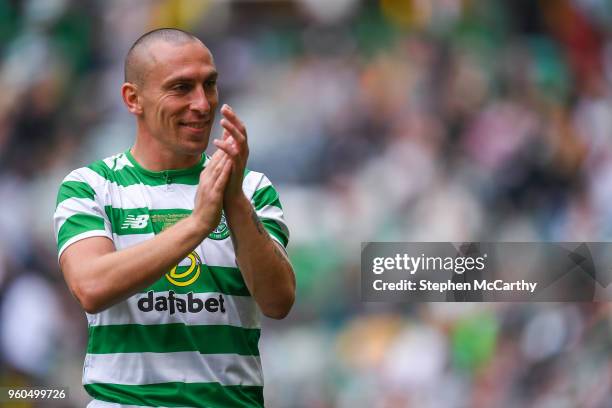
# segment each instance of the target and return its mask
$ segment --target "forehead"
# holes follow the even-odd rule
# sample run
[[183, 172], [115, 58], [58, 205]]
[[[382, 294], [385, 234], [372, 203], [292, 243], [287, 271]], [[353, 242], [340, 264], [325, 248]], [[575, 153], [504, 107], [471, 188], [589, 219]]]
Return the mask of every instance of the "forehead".
[[212, 55], [208, 49], [201, 43], [197, 41], [192, 41], [179, 44], [175, 44], [163, 41], [157, 41], [148, 47], [148, 68], [145, 74], [147, 78], [147, 82], [152, 81], [158, 84], [164, 83], [178, 77], [192, 77], [195, 79], [202, 79], [215, 71], [215, 67]]

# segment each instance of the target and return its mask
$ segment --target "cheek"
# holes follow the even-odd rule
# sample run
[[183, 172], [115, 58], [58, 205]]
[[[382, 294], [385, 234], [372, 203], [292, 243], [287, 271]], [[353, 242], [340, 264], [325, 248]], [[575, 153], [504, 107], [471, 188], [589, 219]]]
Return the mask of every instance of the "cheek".
[[212, 106], [216, 106], [218, 103], [218, 92], [215, 88], [215, 91], [210, 93], [208, 97], [209, 104]]
[[169, 126], [173, 125], [179, 115], [180, 111], [180, 106], [172, 101], [166, 100], [159, 104], [156, 113], [156, 118], [158, 122], [164, 125]]

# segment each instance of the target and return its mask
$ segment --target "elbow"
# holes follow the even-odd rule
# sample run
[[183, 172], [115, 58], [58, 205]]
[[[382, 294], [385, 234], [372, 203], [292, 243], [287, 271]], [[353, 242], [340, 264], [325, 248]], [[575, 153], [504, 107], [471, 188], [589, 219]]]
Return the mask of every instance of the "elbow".
[[70, 288], [74, 296], [85, 311], [90, 314], [95, 314], [100, 312], [105, 309], [102, 304], [96, 291], [92, 288], [83, 285]]
[[262, 308], [262, 312], [266, 317], [277, 320], [281, 320], [285, 318], [289, 313], [294, 303], [295, 299], [295, 293], [296, 292], [292, 291], [283, 296], [279, 296], [275, 302], [268, 304], [266, 308]]
[[102, 307], [98, 304], [93, 301], [88, 301], [90, 302], [81, 302], [81, 305], [84, 310], [89, 314], [96, 314], [104, 310], [104, 307]]

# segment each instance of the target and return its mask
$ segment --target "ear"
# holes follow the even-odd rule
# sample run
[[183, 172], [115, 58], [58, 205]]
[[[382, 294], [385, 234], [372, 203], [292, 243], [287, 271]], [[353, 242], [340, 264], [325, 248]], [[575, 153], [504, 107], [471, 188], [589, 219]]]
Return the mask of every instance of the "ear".
[[138, 94], [138, 89], [137, 85], [129, 82], [125, 82], [122, 86], [121, 91], [123, 100], [128, 109], [132, 114], [137, 115], [141, 115], [143, 111]]

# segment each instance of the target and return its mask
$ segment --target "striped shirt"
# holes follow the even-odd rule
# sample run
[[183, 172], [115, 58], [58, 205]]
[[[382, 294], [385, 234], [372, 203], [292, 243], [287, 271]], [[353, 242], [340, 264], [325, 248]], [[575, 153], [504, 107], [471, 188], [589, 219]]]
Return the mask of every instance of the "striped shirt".
[[[260, 332], [260, 312], [249, 292], [236, 263], [234, 250], [224, 215], [218, 227], [182, 261], [151, 286], [97, 314], [86, 313], [89, 327], [88, 345], [83, 372], [83, 385], [94, 400], [89, 407], [163, 406], [172, 407], [263, 407], [263, 379], [258, 347]], [[63, 181], [59, 190], [54, 220], [59, 257], [68, 246], [87, 237], [102, 236], [111, 239], [118, 250], [143, 242], [191, 213], [201, 171], [210, 159], [203, 155], [199, 163], [191, 168], [156, 172], [145, 170], [127, 151], [71, 172]], [[250, 200], [263, 225], [273, 239], [286, 246], [289, 236], [278, 195], [271, 183], [262, 173], [246, 170], [242, 190]]]

